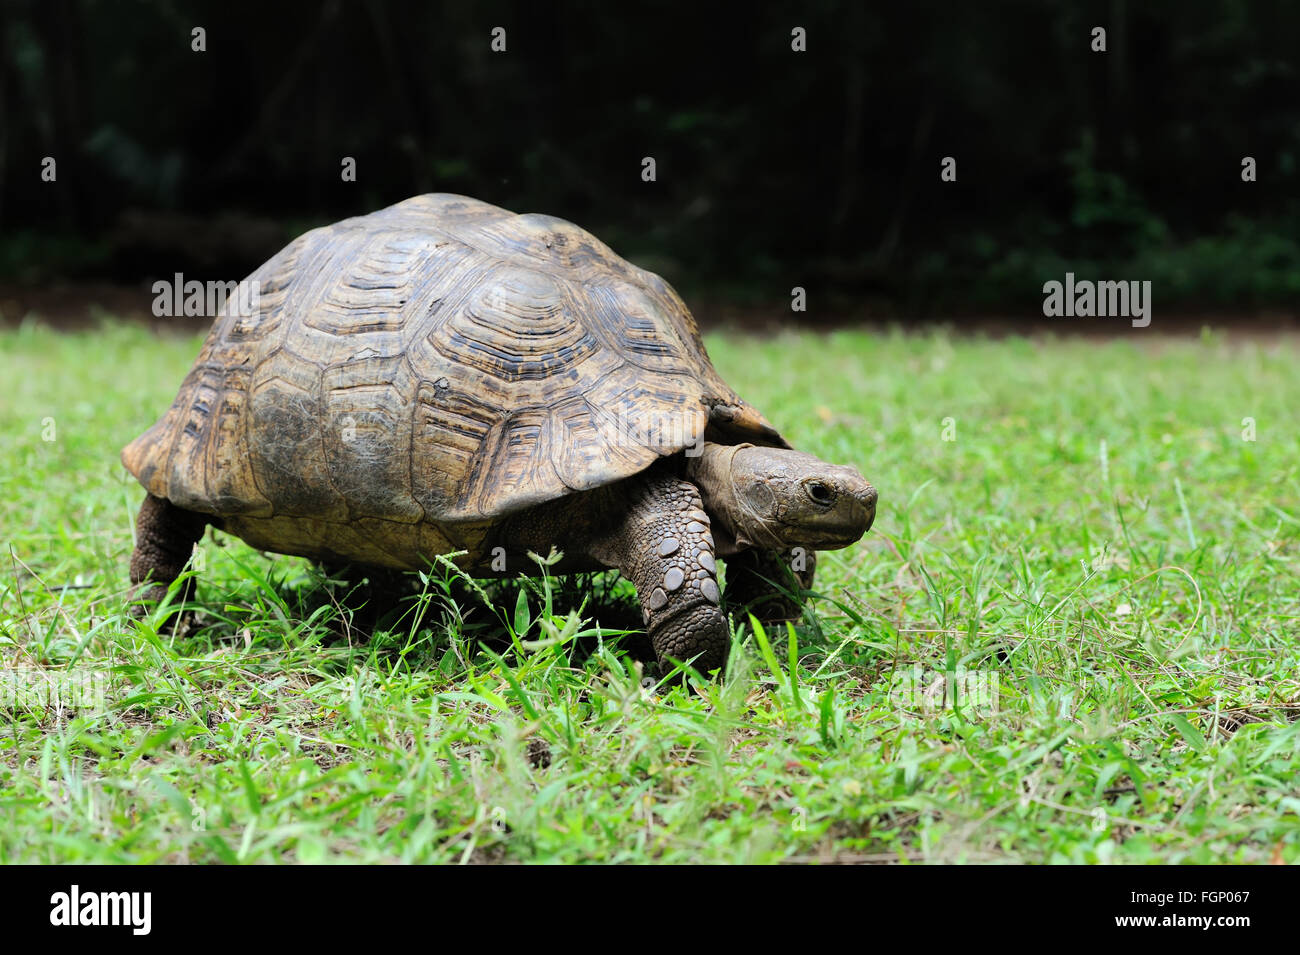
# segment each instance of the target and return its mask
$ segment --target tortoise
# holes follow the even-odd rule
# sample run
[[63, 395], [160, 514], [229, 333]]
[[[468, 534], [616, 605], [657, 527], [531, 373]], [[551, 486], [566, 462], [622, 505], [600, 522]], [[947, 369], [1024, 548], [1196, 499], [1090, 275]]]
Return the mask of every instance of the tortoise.
[[122, 451], [122, 462], [146, 489], [129, 573], [139, 608], [164, 597], [209, 524], [261, 550], [396, 571], [426, 569], [434, 555], [450, 555], [465, 572], [486, 577], [536, 568], [526, 555], [561, 552], [554, 574], [614, 568], [634, 582], [651, 642], [660, 661], [693, 659], [702, 672], [724, 665], [729, 645], [714, 558], [726, 559], [728, 606], [769, 596], [787, 566], [804, 588], [811, 584], [814, 552], [859, 541], [874, 520], [877, 492], [856, 470], [794, 450], [762, 414], [739, 398], [714, 370], [687, 306], [663, 279], [624, 260], [591, 234], [560, 218], [516, 214], [468, 197], [432, 193], [305, 233], [249, 276], [257, 308], [223, 307], [169, 411]]

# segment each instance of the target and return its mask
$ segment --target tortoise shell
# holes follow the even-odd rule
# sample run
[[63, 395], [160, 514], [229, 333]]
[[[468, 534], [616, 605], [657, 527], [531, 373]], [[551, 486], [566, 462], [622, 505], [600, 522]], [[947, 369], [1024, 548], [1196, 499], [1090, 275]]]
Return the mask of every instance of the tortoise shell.
[[[365, 525], [364, 536], [380, 540], [396, 527], [490, 523], [521, 509], [633, 476], [658, 459], [708, 440], [788, 446], [770, 424], [722, 381], [707, 357], [696, 324], [680, 298], [661, 278], [623, 260], [599, 240], [571, 223], [545, 215], [518, 215], [470, 198], [433, 193], [309, 232], [292, 242], [249, 277], [260, 289], [259, 307], [250, 314], [222, 310], [168, 413], [123, 451], [122, 462], [150, 493], [187, 509], [214, 515], [256, 545], [297, 554], [329, 549], [320, 530], [307, 535], [301, 524]], [[416, 535], [403, 551], [465, 543], [450, 534], [421, 542]]]

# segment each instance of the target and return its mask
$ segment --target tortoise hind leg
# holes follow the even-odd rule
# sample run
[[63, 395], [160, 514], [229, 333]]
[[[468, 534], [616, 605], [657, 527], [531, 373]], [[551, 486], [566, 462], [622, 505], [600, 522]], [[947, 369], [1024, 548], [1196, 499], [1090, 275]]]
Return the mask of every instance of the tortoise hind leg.
[[[208, 516], [177, 507], [167, 500], [147, 494], [137, 518], [135, 547], [130, 564], [130, 578], [133, 602], [141, 599], [156, 602], [165, 597], [169, 586], [184, 570], [192, 555], [194, 545], [202, 536], [209, 520]], [[183, 596], [188, 599], [192, 586]]]

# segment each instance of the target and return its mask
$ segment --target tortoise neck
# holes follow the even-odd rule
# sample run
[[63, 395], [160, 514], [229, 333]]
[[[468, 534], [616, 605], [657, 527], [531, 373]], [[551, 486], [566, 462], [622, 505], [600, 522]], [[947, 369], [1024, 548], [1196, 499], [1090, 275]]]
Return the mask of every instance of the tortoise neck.
[[755, 446], [747, 443], [728, 445], [706, 442], [700, 455], [686, 458], [686, 474], [699, 490], [703, 498], [706, 511], [721, 524], [727, 538], [734, 542], [734, 549], [741, 550], [756, 546], [780, 548], [782, 544], [767, 528], [761, 516], [752, 512], [735, 486], [736, 472], [733, 459], [739, 451]]

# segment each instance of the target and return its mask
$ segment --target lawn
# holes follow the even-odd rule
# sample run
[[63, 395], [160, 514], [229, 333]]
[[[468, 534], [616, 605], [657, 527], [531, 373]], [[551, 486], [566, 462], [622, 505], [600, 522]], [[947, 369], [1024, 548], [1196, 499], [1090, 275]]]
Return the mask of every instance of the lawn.
[[627, 636], [597, 633], [597, 622], [627, 615], [608, 580], [572, 616], [563, 609], [579, 587], [499, 586], [500, 612], [437, 566], [375, 633], [360, 632], [342, 591], [303, 560], [267, 556], [211, 531], [201, 545], [195, 628], [176, 635], [165, 608], [137, 627], [124, 616], [127, 565], [141, 490], [118, 463], [118, 451], [167, 407], [200, 343], [111, 323], [98, 331], [64, 335], [33, 325], [0, 333], [0, 659], [5, 667], [0, 732], [0, 862], [537, 861], [1300, 862], [1300, 640], [1300, 373], [1300, 340], [1165, 339], [1129, 328], [1113, 343], [852, 332], [767, 338], [712, 334], [708, 347], [721, 374], [807, 451], [857, 467], [881, 490], [878, 522], [860, 545], [821, 556], [813, 601], [796, 632], [737, 638], [725, 680], [685, 687], [647, 682]]

